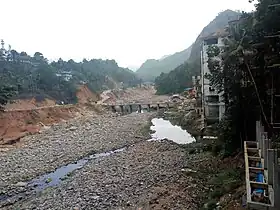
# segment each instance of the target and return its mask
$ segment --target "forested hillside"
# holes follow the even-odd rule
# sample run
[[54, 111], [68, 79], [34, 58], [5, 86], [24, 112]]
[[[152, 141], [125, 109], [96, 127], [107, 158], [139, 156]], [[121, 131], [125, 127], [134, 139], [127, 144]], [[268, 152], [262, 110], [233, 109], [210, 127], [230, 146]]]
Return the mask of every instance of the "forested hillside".
[[[191, 80], [192, 76], [200, 74], [200, 54], [202, 47], [202, 42], [204, 37], [214, 34], [223, 32], [224, 28], [227, 26], [229, 21], [233, 20], [237, 20], [240, 14], [240, 13], [229, 10], [225, 10], [227, 11], [222, 12], [212, 21], [204, 28], [196, 40], [192, 47], [189, 58], [184, 64], [179, 66], [169, 73], [161, 74], [155, 81], [157, 89], [157, 94], [166, 94], [183, 91], [185, 88], [191, 85]], [[182, 72], [186, 70], [188, 72]]]
[[[36, 96], [38, 100], [46, 97], [67, 103], [72, 103], [76, 101], [76, 95], [77, 85], [82, 84], [86, 84], [93, 91], [99, 91], [104, 89], [113, 88], [117, 86], [132, 86], [136, 85], [140, 82], [132, 71], [119, 67], [117, 63], [113, 60], [107, 60], [95, 59], [87, 60], [85, 59], [81, 62], [75, 62], [74, 60], [64, 61], [61, 59], [50, 63], [40, 52], [36, 52], [33, 56], [28, 55], [24, 52], [19, 53], [16, 51], [11, 49], [7, 50], [4, 47], [4, 40], [2, 43], [2, 49], [0, 49], [0, 89], [3, 90], [10, 88], [17, 91], [16, 98], [26, 98]], [[5, 103], [4, 98], [1, 104]]]
[[157, 94], [166, 94], [182, 92], [186, 87], [190, 87], [192, 85], [191, 80], [192, 82], [192, 75], [193, 74], [189, 73], [195, 71], [193, 70], [194, 66], [189, 65], [186, 61], [184, 64], [182, 64], [170, 72], [168, 73], [161, 73], [161, 75], [155, 79], [155, 86], [157, 90]]
[[136, 73], [139, 77], [145, 81], [154, 81], [156, 77], [160, 75], [163, 71], [163, 73], [167, 73], [174, 69], [181, 64], [183, 64], [189, 58], [191, 51], [191, 45], [190, 47], [180, 52], [178, 52], [172, 55], [166, 56], [165, 56], [161, 59], [158, 60], [152, 59], [147, 60], [146, 62], [142, 64], [140, 68], [136, 71]]
[[215, 19], [213, 20], [205, 27], [203, 29], [197, 38], [194, 43], [189, 57], [188, 62], [192, 63], [197, 62], [195, 63], [200, 63], [200, 52], [202, 48], [202, 44], [203, 38], [213, 34], [221, 32], [228, 24], [229, 21], [236, 20], [239, 18], [240, 14], [240, 13], [235, 11], [229, 10], [225, 10], [217, 15]]

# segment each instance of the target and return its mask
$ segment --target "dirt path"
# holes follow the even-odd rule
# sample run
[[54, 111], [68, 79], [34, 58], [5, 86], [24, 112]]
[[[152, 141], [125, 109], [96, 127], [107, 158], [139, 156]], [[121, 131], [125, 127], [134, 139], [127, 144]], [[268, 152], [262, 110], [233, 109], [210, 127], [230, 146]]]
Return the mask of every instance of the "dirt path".
[[150, 103], [165, 102], [169, 100], [169, 96], [163, 95], [156, 95], [156, 91], [153, 86], [144, 86], [142, 87], [128, 88], [124, 90], [120, 89], [110, 90], [104, 91], [101, 95], [102, 100], [98, 102], [100, 103], [115, 104], [119, 104], [140, 103]]

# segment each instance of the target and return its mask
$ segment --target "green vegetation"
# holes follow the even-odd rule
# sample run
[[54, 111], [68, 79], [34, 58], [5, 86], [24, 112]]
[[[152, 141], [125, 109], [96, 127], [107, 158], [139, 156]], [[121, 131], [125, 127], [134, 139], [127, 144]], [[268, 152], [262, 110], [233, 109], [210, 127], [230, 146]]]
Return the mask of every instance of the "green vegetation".
[[[200, 53], [202, 46], [202, 41], [203, 41], [202, 37], [208, 36], [214, 34], [218, 31], [223, 29], [228, 23], [228, 21], [237, 19], [240, 13], [231, 10], [227, 10], [222, 12], [212, 21], [205, 27], [199, 35], [194, 43], [188, 48], [182, 51], [169, 56], [167, 56], [160, 60], [150, 59], [143, 63], [141, 67], [137, 70], [136, 74], [145, 81], [154, 81], [156, 77], [160, 76], [162, 72], [163, 73], [168, 73], [182, 65], [186, 62], [190, 63], [193, 66], [197, 67], [190, 73], [194, 75], [198, 75], [200, 70]], [[190, 79], [187, 83], [191, 81]]]
[[[36, 97], [37, 100], [41, 100], [46, 97], [67, 103], [72, 103], [76, 102], [76, 89], [79, 84], [86, 84], [93, 91], [98, 91], [121, 86], [123, 87], [134, 86], [141, 82], [131, 70], [119, 67], [114, 60], [107, 60], [95, 59], [87, 60], [85, 59], [81, 62], [76, 62], [72, 60], [64, 61], [61, 59], [50, 63], [40, 52], [36, 52], [33, 56], [29, 56], [26, 52], [19, 53], [15, 50], [1, 48], [0, 51], [0, 83], [1, 85], [0, 104], [4, 105], [7, 103], [7, 99], [13, 95], [12, 93], [16, 90], [18, 91], [17, 98], [23, 98]], [[4, 46], [4, 42], [2, 39], [2, 46]]]
[[146, 62], [142, 64], [140, 68], [136, 71], [136, 74], [145, 81], [154, 81], [156, 77], [160, 75], [162, 73], [169, 73], [169, 72], [185, 62], [186, 62], [190, 55], [191, 50], [192, 46], [190, 46], [190, 47], [180, 52], [178, 52], [172, 55], [166, 56], [165, 56], [161, 59], [158, 60], [152, 59], [147, 60]]
[[[184, 63], [174, 69], [174, 70], [159, 74], [161, 75], [155, 79], [155, 82], [158, 94], [164, 94], [179, 93], [183, 91], [187, 87], [192, 86], [192, 76], [199, 75], [201, 67], [200, 66], [200, 53], [202, 49], [202, 41], [203, 41], [202, 37], [213, 35], [220, 31], [224, 31], [222, 30], [227, 26], [229, 20], [234, 20], [238, 18], [239, 12], [235, 12], [230, 10], [226, 10], [218, 15], [217, 17], [204, 28], [193, 45], [192, 46], [190, 53], [187, 58], [185, 57]], [[160, 70], [155, 70], [150, 64], [150, 68], [148, 72], [151, 74], [156, 71], [157, 72], [165, 72]]]
[[227, 193], [232, 191], [232, 190], [237, 188], [242, 182], [242, 176], [243, 168], [242, 171], [234, 169], [226, 169], [219, 173], [214, 176], [209, 182], [209, 184], [213, 186], [212, 191], [210, 194], [210, 199], [215, 199], [219, 198], [223, 195]]
[[192, 86], [192, 79], [191, 81], [192, 76], [191, 72], [193, 72], [193, 67], [188, 64], [189, 63], [184, 63], [172, 71], [168, 73], [161, 73], [161, 75], [155, 79], [155, 86], [157, 90], [157, 94], [167, 94], [176, 93], [184, 91], [185, 88], [188, 87]]
[[210, 22], [206, 27], [204, 27], [202, 31], [197, 38], [193, 45], [190, 56], [188, 60], [189, 63], [195, 63], [200, 64], [200, 54], [202, 47], [203, 38], [208, 36], [217, 34], [218, 33], [223, 33], [223, 29], [227, 26], [229, 21], [238, 19], [240, 12], [236, 11], [229, 10], [225, 10], [217, 15], [215, 19]]
[[12, 86], [3, 85], [1, 86], [0, 84], [0, 111], [3, 111], [4, 107], [7, 103], [10, 98], [15, 94], [16, 94], [16, 88]]
[[208, 66], [211, 73], [208, 77], [212, 85], [216, 87], [220, 92], [224, 91], [224, 99], [226, 108], [224, 120], [218, 125], [219, 133], [219, 143], [222, 148], [222, 153], [226, 156], [231, 155], [243, 148], [243, 141], [255, 139], [255, 124], [256, 120], [261, 120], [268, 132], [268, 135], [273, 138], [277, 133], [272, 127], [270, 122], [277, 121], [278, 117], [277, 109], [273, 114], [271, 107], [275, 107], [278, 103], [270, 96], [269, 91], [274, 88], [275, 93], [279, 92], [279, 88], [272, 85], [279, 80], [278, 68], [276, 64], [280, 63], [279, 55], [280, 49], [280, 44], [279, 35], [275, 35], [280, 32], [279, 6], [268, 7], [276, 1], [268, 0], [256, 1], [256, 13], [243, 13], [239, 21], [230, 24], [228, 29], [229, 35], [224, 41], [225, 46], [222, 50], [222, 62], [220, 66], [215, 59], [215, 50], [209, 49], [209, 54]]

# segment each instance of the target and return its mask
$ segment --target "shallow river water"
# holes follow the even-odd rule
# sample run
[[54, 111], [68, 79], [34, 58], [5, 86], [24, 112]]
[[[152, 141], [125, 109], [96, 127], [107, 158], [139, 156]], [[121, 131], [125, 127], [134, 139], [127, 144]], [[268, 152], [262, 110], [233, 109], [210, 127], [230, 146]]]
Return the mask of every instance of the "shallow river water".
[[153, 120], [152, 118], [152, 123], [151, 130], [155, 132], [152, 134], [151, 135], [152, 139], [150, 140], [157, 140], [168, 139], [178, 144], [186, 144], [191, 143], [195, 141], [195, 138], [185, 130], [183, 130], [180, 126], [172, 125], [170, 121], [162, 119], [163, 118], [154, 118]]

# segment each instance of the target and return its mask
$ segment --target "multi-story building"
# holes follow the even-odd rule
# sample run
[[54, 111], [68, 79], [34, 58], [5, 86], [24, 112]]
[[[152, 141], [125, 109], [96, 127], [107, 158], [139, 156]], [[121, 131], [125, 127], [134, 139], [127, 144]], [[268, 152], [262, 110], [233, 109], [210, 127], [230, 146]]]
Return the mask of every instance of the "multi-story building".
[[[216, 34], [211, 36], [206, 37], [203, 41], [203, 45], [201, 53], [201, 81], [200, 79], [201, 86], [202, 100], [203, 114], [202, 112], [203, 121], [207, 124], [209, 124], [217, 122], [221, 120], [224, 114], [225, 110], [225, 105], [223, 101], [223, 96], [222, 98], [223, 93], [218, 93], [216, 89], [210, 85], [210, 81], [206, 78], [205, 74], [210, 74], [210, 71], [208, 67], [208, 57], [207, 50], [209, 46], [216, 46], [220, 48], [224, 46], [223, 39], [224, 35], [220, 34]], [[214, 59], [220, 59], [219, 55]]]
[[71, 80], [73, 76], [71, 72], [72, 71], [62, 71], [58, 73], [56, 73], [57, 78], [58, 77], [62, 77], [61, 78], [66, 81], [70, 81]]

